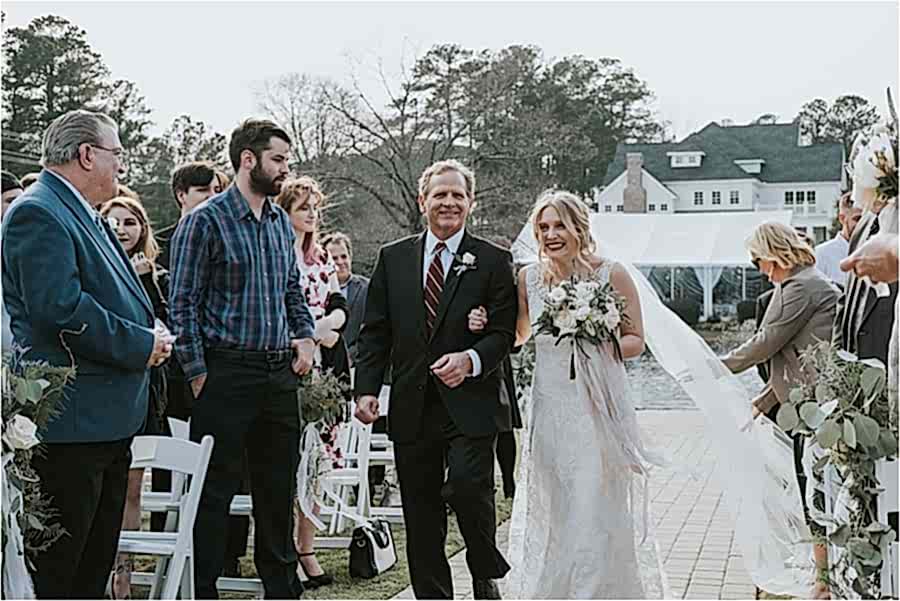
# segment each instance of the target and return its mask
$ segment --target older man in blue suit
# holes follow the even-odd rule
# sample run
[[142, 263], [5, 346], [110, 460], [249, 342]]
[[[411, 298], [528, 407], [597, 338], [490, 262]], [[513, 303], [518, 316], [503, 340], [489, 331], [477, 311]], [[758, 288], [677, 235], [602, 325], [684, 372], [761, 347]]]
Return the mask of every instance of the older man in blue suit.
[[77, 377], [66, 393], [61, 415], [42, 432], [45, 454], [35, 458], [35, 466], [68, 534], [39, 556], [36, 563], [35, 588], [39, 598], [102, 598], [115, 555], [124, 506], [131, 440], [147, 416], [149, 367], [164, 362], [172, 351], [173, 336], [163, 327], [154, 328], [154, 312], [138, 278], [112, 231], [95, 208], [117, 194], [118, 176], [122, 170], [122, 151], [115, 122], [101, 114], [80, 110], [67, 113], [54, 120], [44, 134], [42, 149], [43, 173], [5, 216], [2, 239], [3, 296], [10, 318], [15, 344], [24, 349], [23, 358], [60, 365], [77, 364]]

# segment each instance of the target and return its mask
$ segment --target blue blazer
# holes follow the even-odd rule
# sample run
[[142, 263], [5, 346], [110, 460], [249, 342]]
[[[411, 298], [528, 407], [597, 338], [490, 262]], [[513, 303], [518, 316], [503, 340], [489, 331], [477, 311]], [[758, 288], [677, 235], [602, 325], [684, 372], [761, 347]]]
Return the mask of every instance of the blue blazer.
[[149, 372], [146, 365], [153, 347], [154, 314], [151, 303], [120, 244], [112, 236], [113, 244], [106, 240], [84, 206], [61, 180], [44, 170], [37, 181], [11, 207], [4, 220], [2, 235], [2, 278], [3, 298], [10, 317], [15, 344], [25, 349], [23, 360], [42, 360], [54, 365], [70, 365], [73, 358], [77, 369], [76, 378], [65, 392], [61, 416], [50, 422], [41, 437], [46, 442], [58, 443], [115, 441], [133, 436], [141, 427], [147, 415]]

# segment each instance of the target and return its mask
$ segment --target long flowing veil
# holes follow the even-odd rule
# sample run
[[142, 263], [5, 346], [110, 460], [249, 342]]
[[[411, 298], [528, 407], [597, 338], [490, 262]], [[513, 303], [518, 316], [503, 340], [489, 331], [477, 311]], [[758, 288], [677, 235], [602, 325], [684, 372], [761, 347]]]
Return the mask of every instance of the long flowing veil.
[[[794, 468], [792, 440], [763, 415], [751, 423], [750, 395], [740, 382], [722, 363], [702, 338], [663, 304], [652, 286], [639, 270], [629, 263], [620, 261], [633, 278], [641, 299], [646, 344], [662, 368], [672, 376], [690, 397], [705, 418], [705, 431], [718, 455], [716, 474], [725, 493], [726, 504], [735, 522], [735, 538], [753, 582], [768, 593], [806, 597], [815, 581], [812, 535], [806, 523]], [[516, 263], [530, 263], [536, 260], [536, 252], [520, 241], [512, 247]], [[601, 256], [615, 260], [615, 253], [601, 252]]]

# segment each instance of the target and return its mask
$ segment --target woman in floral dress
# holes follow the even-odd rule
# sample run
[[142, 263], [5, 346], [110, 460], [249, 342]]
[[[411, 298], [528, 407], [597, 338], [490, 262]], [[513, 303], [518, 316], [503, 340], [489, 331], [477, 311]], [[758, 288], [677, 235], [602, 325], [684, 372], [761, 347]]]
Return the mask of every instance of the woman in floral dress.
[[[324, 372], [329, 371], [349, 384], [350, 376], [350, 362], [341, 332], [346, 322], [348, 313], [346, 300], [341, 293], [335, 266], [331, 258], [318, 242], [320, 214], [325, 197], [316, 181], [309, 177], [301, 177], [284, 183], [275, 201], [289, 214], [296, 237], [294, 248], [309, 308], [316, 321], [315, 337], [317, 342], [316, 368]], [[316, 528], [308, 516], [317, 513], [318, 507], [301, 499], [294, 534], [302, 580], [307, 588], [317, 588], [331, 583], [334, 579], [321, 568], [314, 553], [313, 544]]]

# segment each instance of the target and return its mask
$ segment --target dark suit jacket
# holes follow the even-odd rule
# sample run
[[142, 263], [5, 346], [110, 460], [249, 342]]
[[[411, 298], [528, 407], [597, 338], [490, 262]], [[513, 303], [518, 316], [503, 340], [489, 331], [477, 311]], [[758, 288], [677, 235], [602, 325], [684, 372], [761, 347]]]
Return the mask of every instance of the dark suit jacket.
[[2, 246], [2, 277], [4, 301], [11, 317], [12, 332], [17, 343], [26, 349], [23, 360], [43, 360], [53, 365], [70, 365], [70, 350], [78, 369], [75, 381], [67, 390], [61, 416], [49, 423], [42, 439], [54, 443], [118, 441], [136, 433], [146, 419], [149, 372], [146, 365], [153, 346], [154, 309], [138, 277], [111, 231], [112, 245], [99, 230], [86, 209], [63, 182], [45, 170], [22, 198], [15, 202], [4, 220]]
[[[861, 359], [876, 358], [888, 365], [888, 354], [898, 288], [897, 282], [889, 285], [890, 295], [879, 298], [873, 288], [868, 286], [851, 272], [848, 277], [846, 289], [840, 300], [833, 335], [834, 342], [841, 348], [856, 355]], [[854, 230], [850, 240], [849, 254], [851, 254], [869, 238], [865, 237], [873, 220], [877, 219], [877, 215], [870, 212], [865, 214]], [[864, 316], [859, 325], [855, 326], [855, 313], [864, 302]]]
[[347, 284], [347, 301], [349, 308], [349, 313], [344, 330], [344, 337], [351, 362], [355, 364], [357, 356], [357, 343], [365, 312], [366, 299], [369, 283], [369, 279], [363, 276], [353, 274]]
[[[514, 339], [517, 304], [510, 252], [466, 232], [457, 251], [460, 256], [468, 252], [476, 257], [476, 267], [461, 274], [452, 266], [447, 274], [432, 336], [426, 339], [424, 297], [422, 281], [425, 237], [423, 232], [382, 247], [369, 287], [363, 328], [359, 335], [355, 385], [355, 395], [378, 395], [388, 363], [392, 366], [391, 392], [388, 426], [391, 439], [400, 442], [413, 442], [420, 434], [428, 380], [433, 377], [434, 385], [455, 425], [467, 437], [487, 436], [509, 429], [510, 410], [499, 401], [504, 378], [499, 368], [511, 350]], [[446, 387], [430, 373], [429, 366], [444, 354], [463, 351], [474, 348], [482, 362], [482, 373], [454, 389]], [[481, 333], [472, 333], [468, 327], [468, 312], [479, 305], [484, 306], [491, 318], [487, 328]]]
[[179, 222], [161, 229], [154, 233], [154, 237], [160, 249], [160, 255], [156, 258], [156, 263], [167, 270], [170, 270], [170, 254], [171, 240], [174, 235], [176, 229]]

